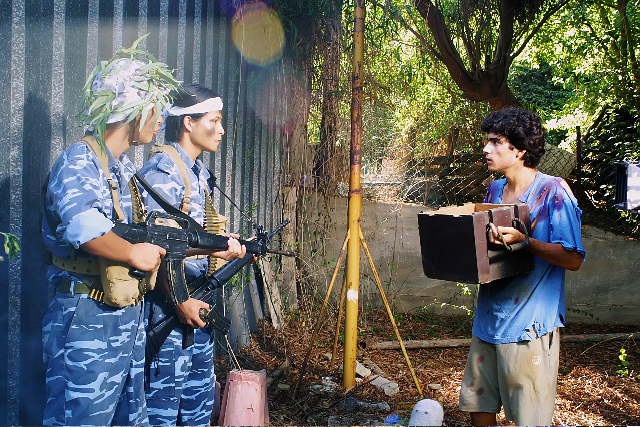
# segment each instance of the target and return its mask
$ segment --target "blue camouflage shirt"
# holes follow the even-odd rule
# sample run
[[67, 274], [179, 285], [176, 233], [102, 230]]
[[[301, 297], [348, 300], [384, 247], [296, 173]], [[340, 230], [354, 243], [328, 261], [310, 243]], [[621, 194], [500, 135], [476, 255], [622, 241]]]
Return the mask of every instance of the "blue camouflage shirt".
[[[163, 151], [152, 156], [142, 167], [139, 172], [161, 197], [174, 207], [180, 210], [185, 190], [185, 185], [182, 180], [179, 169], [170, 157]], [[198, 158], [195, 163], [178, 143], [171, 142], [166, 143], [174, 146], [185, 164], [191, 185], [190, 194], [190, 209], [189, 214], [199, 225], [204, 225], [205, 209], [205, 189], [211, 193], [208, 182], [210, 176], [209, 171]], [[196, 277], [207, 272], [208, 262], [206, 258], [200, 259], [186, 259], [184, 266], [186, 277]], [[151, 211], [164, 211], [147, 192], [142, 189], [141, 196], [146, 207]]]
[[[564, 326], [565, 316], [565, 269], [551, 264], [535, 256], [535, 267], [532, 272], [480, 285], [473, 328], [473, 335], [489, 343], [498, 344], [530, 340], [552, 331], [554, 327]], [[531, 186], [519, 197], [520, 201], [529, 205], [532, 230], [531, 237], [543, 242], [559, 243], [568, 250], [576, 250], [584, 256], [586, 252], [582, 247], [581, 234], [580, 210], [577, 201], [566, 183], [563, 179], [538, 172]], [[501, 179], [491, 183], [484, 200], [487, 203], [501, 203], [506, 179]], [[531, 331], [532, 325], [537, 329], [535, 334]]]
[[[107, 180], [98, 158], [85, 143], [79, 142], [68, 147], [56, 161], [51, 169], [45, 202], [45, 209], [42, 225], [42, 234], [46, 248], [55, 255], [64, 258], [68, 257], [73, 249], [77, 249], [83, 244], [107, 233], [113, 228], [113, 202]], [[125, 215], [125, 223], [132, 223], [132, 209], [131, 196], [128, 186], [129, 181], [135, 173], [135, 167], [124, 153], [117, 161], [107, 146], [106, 148], [111, 178], [117, 182], [121, 206]], [[54, 283], [63, 278], [71, 279], [74, 275], [51, 264], [47, 277]]]

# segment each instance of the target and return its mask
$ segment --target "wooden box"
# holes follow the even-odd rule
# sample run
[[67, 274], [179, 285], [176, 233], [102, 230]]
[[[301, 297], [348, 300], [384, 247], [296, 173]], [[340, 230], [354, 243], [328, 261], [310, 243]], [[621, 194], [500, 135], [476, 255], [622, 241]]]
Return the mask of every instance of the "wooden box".
[[422, 212], [418, 214], [418, 220], [423, 269], [426, 276], [430, 278], [467, 283], [486, 283], [499, 279], [532, 271], [534, 267], [533, 255], [527, 250], [516, 250], [519, 245], [515, 245], [511, 251], [501, 245], [488, 243], [487, 232], [490, 221], [499, 226], [516, 226], [521, 232], [525, 226], [530, 236], [529, 206], [522, 203], [511, 205], [489, 204], [482, 203], [478, 204], [469, 203], [461, 206], [444, 207], [434, 211]]

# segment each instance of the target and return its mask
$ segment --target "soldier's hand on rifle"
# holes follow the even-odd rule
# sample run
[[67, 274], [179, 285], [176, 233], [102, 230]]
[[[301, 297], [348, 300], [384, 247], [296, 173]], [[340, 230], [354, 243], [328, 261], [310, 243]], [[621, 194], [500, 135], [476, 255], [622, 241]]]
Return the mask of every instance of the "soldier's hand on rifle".
[[225, 251], [216, 251], [211, 253], [212, 256], [223, 259], [229, 261], [235, 258], [243, 258], [246, 254], [246, 247], [240, 244], [238, 240], [240, 236], [234, 233], [229, 233], [227, 236], [229, 237], [228, 244], [228, 249]]
[[152, 271], [158, 268], [161, 262], [161, 258], [165, 256], [166, 250], [159, 246], [148, 243], [139, 243], [133, 245], [131, 259], [127, 263], [136, 269], [143, 271]]
[[181, 304], [175, 306], [176, 313], [180, 322], [196, 328], [201, 328], [207, 326], [200, 317], [199, 314], [200, 309], [205, 308], [208, 312], [210, 309], [210, 305], [197, 299], [191, 298]]
[[161, 260], [166, 254], [166, 250], [159, 246], [148, 243], [141, 243], [131, 244], [111, 231], [103, 235], [95, 238], [81, 245], [82, 249], [94, 255], [117, 261], [123, 261], [127, 263], [135, 269], [143, 271], [154, 271], [160, 264]]

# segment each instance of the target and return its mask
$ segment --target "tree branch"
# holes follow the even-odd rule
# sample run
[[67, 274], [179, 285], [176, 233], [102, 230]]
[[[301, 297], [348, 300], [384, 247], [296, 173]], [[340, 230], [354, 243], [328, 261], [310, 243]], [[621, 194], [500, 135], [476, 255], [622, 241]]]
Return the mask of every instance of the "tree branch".
[[477, 91], [477, 84], [466, 69], [462, 60], [452, 40], [442, 14], [438, 8], [433, 4], [431, 0], [414, 0], [414, 3], [420, 15], [424, 18], [432, 33], [438, 50], [441, 56], [441, 60], [448, 70], [452, 78], [465, 94], [473, 93], [474, 86]]
[[572, 0], [562, 0], [557, 4], [546, 12], [538, 23], [525, 39], [522, 43], [520, 47], [512, 53], [512, 59], [516, 58], [524, 49], [530, 40], [538, 33], [541, 28], [550, 18], [552, 16], [568, 3]]

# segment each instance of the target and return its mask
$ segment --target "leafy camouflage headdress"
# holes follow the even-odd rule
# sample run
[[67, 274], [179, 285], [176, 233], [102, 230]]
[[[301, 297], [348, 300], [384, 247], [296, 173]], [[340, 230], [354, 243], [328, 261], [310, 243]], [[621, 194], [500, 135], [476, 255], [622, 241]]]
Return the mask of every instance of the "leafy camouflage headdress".
[[76, 119], [89, 127], [100, 144], [104, 146], [103, 137], [107, 124], [123, 121], [128, 124], [141, 114], [140, 130], [147, 119], [148, 114], [154, 105], [159, 104], [156, 110], [156, 120], [164, 109], [170, 104], [171, 100], [169, 93], [173, 90], [180, 91], [180, 86], [167, 65], [157, 60], [153, 55], [148, 52], [137, 49], [137, 45], [146, 35], [136, 40], [130, 48], [120, 48], [113, 58], [108, 61], [102, 61], [92, 72], [84, 86], [82, 108]]

